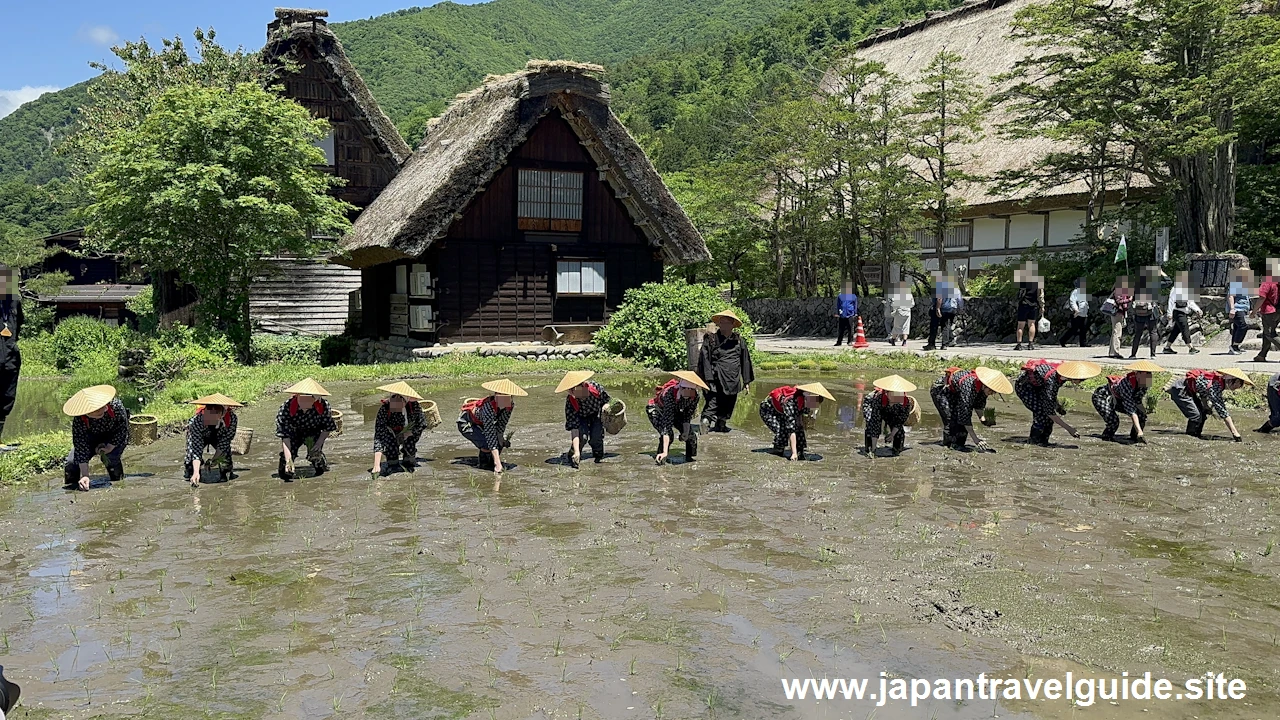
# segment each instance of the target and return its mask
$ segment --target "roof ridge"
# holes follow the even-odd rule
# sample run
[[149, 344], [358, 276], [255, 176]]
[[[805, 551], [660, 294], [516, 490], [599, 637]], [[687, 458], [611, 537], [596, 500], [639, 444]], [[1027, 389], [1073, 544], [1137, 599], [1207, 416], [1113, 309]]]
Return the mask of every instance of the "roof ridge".
[[884, 29], [858, 42], [855, 47], [862, 49], [910, 35], [936, 25], [1001, 7], [1017, 0], [972, 0], [952, 9], [940, 12], [929, 11], [917, 19], [904, 21], [896, 28]]

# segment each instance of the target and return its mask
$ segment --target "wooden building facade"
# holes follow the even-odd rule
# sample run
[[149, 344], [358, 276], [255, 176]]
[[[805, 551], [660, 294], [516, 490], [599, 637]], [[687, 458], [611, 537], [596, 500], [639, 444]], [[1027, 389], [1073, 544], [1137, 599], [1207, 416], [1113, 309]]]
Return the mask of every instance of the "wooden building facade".
[[428, 129], [426, 139], [380, 196], [360, 217], [342, 245], [347, 254], [338, 261], [363, 269], [361, 335], [379, 338], [406, 337], [420, 342], [535, 339], [551, 324], [603, 323], [620, 302], [626, 289], [661, 279], [664, 266], [709, 258], [704, 242], [639, 148], [608, 108], [608, 91], [594, 66], [534, 61], [525, 71], [494, 79], [459, 100]]

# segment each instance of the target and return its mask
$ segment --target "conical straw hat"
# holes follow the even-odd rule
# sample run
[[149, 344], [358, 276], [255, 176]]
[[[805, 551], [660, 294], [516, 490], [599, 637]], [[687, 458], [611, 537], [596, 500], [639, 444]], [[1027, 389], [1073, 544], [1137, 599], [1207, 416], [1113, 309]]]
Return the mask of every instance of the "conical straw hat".
[[595, 371], [582, 370], [580, 371], [571, 371], [566, 374], [555, 390], [556, 393], [560, 393], [570, 389], [586, 381], [595, 375]]
[[981, 366], [975, 367], [975, 373], [984, 386], [988, 387], [1000, 394], [1008, 394], [1014, 391], [1011, 383], [1005, 375], [997, 370]]
[[234, 408], [243, 407], [243, 404], [238, 402], [230, 397], [219, 393], [216, 393], [193, 400], [187, 401], [187, 404], [206, 406], [214, 405]]
[[742, 320], [735, 315], [731, 310], [727, 309], [712, 315], [712, 320], [722, 317], [732, 319], [735, 328], [743, 326]]
[[73, 417], [83, 416], [107, 406], [116, 396], [117, 392], [115, 388], [109, 385], [99, 385], [83, 389], [76, 393], [64, 403], [63, 410], [64, 414]]
[[529, 395], [526, 391], [514, 382], [506, 378], [483, 383], [481, 387], [497, 394], [523, 397]]
[[1124, 369], [1132, 371], [1153, 373], [1158, 372], [1165, 372], [1164, 368], [1148, 360], [1140, 360], [1125, 367]]
[[705, 390], [709, 390], [709, 387], [701, 377], [694, 372], [686, 370], [672, 371], [672, 375], [681, 380], [685, 381]]
[[892, 392], [896, 392], [903, 393], [915, 391], [918, 387], [896, 374], [875, 380], [873, 384], [876, 388]]
[[330, 394], [327, 390], [312, 378], [307, 378], [302, 381], [285, 390], [286, 393], [294, 395], [329, 396]]
[[795, 386], [797, 390], [818, 395], [829, 400], [835, 400], [831, 393], [819, 382]]
[[1057, 370], [1057, 374], [1065, 378], [1073, 380], [1083, 380], [1091, 378], [1100, 374], [1102, 370], [1098, 364], [1086, 361], [1067, 361], [1058, 366]]
[[377, 387], [377, 389], [393, 395], [399, 395], [409, 400], [418, 401], [424, 399], [414, 389], [405, 382], [401, 381], [387, 385]]
[[1236, 378], [1241, 380], [1250, 386], [1256, 385], [1249, 375], [1249, 374], [1237, 368], [1224, 368], [1217, 371], [1221, 374]]

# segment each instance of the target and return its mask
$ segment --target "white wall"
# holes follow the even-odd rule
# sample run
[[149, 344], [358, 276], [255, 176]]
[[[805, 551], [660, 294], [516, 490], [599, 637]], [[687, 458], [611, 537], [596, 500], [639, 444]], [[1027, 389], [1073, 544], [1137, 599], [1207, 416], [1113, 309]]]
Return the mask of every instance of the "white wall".
[[1052, 211], [1049, 216], [1049, 245], [1066, 245], [1071, 244], [1077, 240], [1087, 214], [1083, 211], [1071, 210], [1062, 210], [1060, 211]]
[[1044, 238], [1044, 216], [1036, 214], [1018, 214], [1010, 217], [1010, 248], [1024, 248], [1029, 247], [1034, 243], [1042, 247], [1045, 245]]
[[985, 250], [1004, 249], [1006, 219], [1002, 218], [975, 218], [973, 222], [973, 242], [972, 247], [973, 251]]

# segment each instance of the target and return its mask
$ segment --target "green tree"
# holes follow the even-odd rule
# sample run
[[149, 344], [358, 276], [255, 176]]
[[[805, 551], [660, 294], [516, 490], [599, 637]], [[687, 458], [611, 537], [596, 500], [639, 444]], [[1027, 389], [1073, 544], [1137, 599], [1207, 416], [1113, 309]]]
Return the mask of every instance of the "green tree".
[[[0, 263], [19, 270], [22, 280], [20, 287], [21, 296], [33, 302], [38, 296], [54, 294], [70, 281], [70, 276], [63, 272], [42, 273], [41, 268], [43, 263], [52, 253], [37, 233], [13, 224], [0, 222]], [[35, 331], [46, 329], [52, 325], [54, 314], [52, 309], [39, 307], [33, 304], [26, 305], [27, 325], [29, 330]]]
[[1026, 126], [1096, 156], [1086, 173], [1139, 170], [1173, 199], [1177, 232], [1188, 251], [1221, 251], [1230, 248], [1235, 226], [1238, 124], [1244, 117], [1267, 112], [1258, 108], [1274, 103], [1280, 52], [1280, 24], [1271, 12], [1258, 12], [1245, 0], [1136, 0], [1127, 3], [1069, 0], [1051, 0], [1019, 10], [1014, 33], [1032, 47], [1053, 49], [1034, 53], [1017, 67], [1025, 82], [1018, 87], [1020, 112], [1031, 117]]
[[334, 249], [326, 236], [338, 236], [350, 225], [345, 214], [352, 208], [327, 194], [339, 180], [314, 169], [324, 164], [323, 152], [313, 143], [329, 131], [326, 121], [312, 119], [304, 108], [269, 92], [255, 83], [242, 83], [228, 90], [191, 84], [177, 85], [164, 92], [138, 127], [117, 131], [104, 146], [97, 167], [87, 178], [92, 202], [88, 209], [91, 230], [106, 249], [142, 260], [152, 272], [175, 271], [198, 291], [201, 322], [228, 332], [246, 359], [250, 349], [249, 290], [252, 279], [265, 271], [264, 257], [289, 252], [309, 256]]
[[980, 138], [982, 118], [987, 109], [986, 99], [974, 82], [975, 75], [961, 67], [963, 57], [944, 49], [936, 54], [921, 74], [909, 113], [914, 123], [914, 137], [911, 143], [911, 153], [923, 166], [917, 173], [927, 185], [924, 203], [934, 241], [939, 268], [945, 269], [945, 235], [959, 219], [964, 206], [964, 198], [957, 194], [959, 184], [983, 181], [982, 177], [970, 171], [973, 162], [964, 148]]

